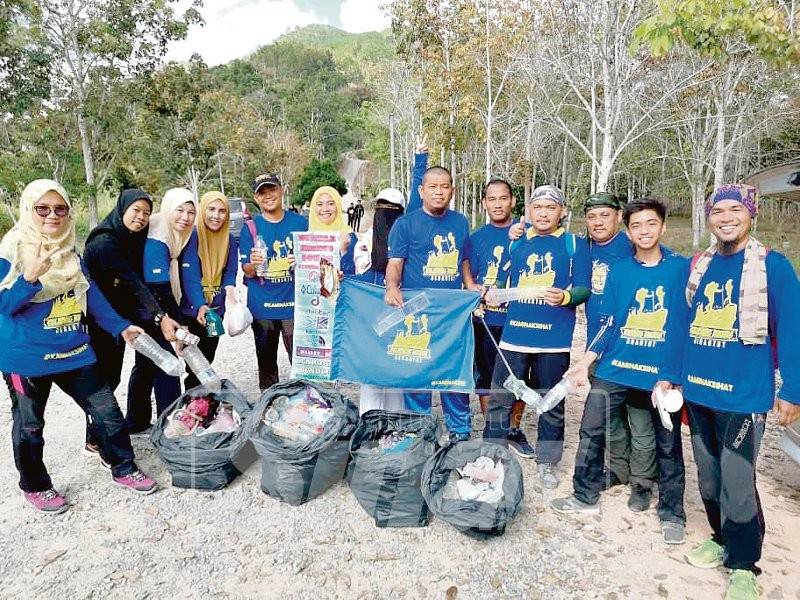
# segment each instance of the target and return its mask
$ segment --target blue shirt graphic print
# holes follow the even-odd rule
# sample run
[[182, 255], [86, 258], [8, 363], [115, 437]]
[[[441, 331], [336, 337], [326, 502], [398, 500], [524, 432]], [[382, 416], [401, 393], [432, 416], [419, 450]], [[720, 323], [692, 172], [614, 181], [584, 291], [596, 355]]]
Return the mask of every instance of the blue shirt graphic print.
[[586, 304], [587, 332], [587, 344], [591, 343], [598, 333], [600, 326], [600, 306], [603, 296], [606, 283], [610, 274], [615, 266], [625, 261], [633, 255], [633, 246], [624, 231], [620, 231], [611, 240], [604, 244], [590, 243], [590, 256], [592, 263], [591, 290], [592, 294]]
[[[503, 264], [507, 262], [510, 242], [508, 235], [511, 225], [499, 227], [489, 223], [475, 231], [469, 238], [468, 258], [470, 262], [470, 270], [477, 283], [487, 286], [505, 287], [508, 276], [508, 272], [502, 269]], [[499, 306], [486, 306], [485, 317], [486, 323], [491, 326], [504, 326], [507, 310], [507, 304]]]

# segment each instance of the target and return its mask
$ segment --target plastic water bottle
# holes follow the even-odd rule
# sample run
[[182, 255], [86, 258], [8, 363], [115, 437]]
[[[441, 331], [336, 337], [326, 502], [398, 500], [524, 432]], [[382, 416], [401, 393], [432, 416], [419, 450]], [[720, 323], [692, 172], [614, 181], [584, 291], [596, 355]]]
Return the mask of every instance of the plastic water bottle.
[[571, 379], [564, 377], [552, 388], [546, 394], [537, 410], [541, 414], [549, 411], [565, 399], [572, 387]]
[[392, 328], [402, 323], [406, 316], [417, 314], [429, 306], [429, 298], [425, 292], [421, 292], [405, 301], [402, 307], [393, 307], [383, 312], [376, 320], [373, 324], [373, 329], [378, 336], [382, 336]]
[[224, 330], [223, 321], [214, 307], [210, 307], [206, 314], [206, 326], [205, 324], [206, 334], [210, 337], [218, 337], [224, 334]]
[[259, 277], [266, 277], [268, 270], [268, 266], [266, 261], [267, 255], [267, 247], [265, 242], [263, 238], [259, 235], [257, 235], [254, 245], [254, 248], [258, 250], [264, 262], [263, 262], [256, 266], [256, 275]]
[[201, 384], [212, 393], [218, 393], [221, 389], [221, 381], [216, 372], [197, 346], [192, 345], [185, 347], [182, 353], [183, 357], [190, 369], [195, 375]]
[[175, 334], [177, 339], [181, 341], [187, 345], [197, 345], [201, 339], [199, 337], [193, 334], [186, 329], [178, 328]]
[[541, 395], [536, 391], [527, 386], [525, 382], [511, 375], [503, 382], [503, 387], [512, 393], [517, 399], [521, 400], [530, 406], [538, 410], [538, 407], [542, 401]]
[[150, 359], [157, 367], [167, 374], [178, 377], [182, 374], [183, 370], [182, 365], [178, 358], [169, 352], [163, 349], [152, 337], [145, 333], [140, 333], [131, 345], [136, 351]]

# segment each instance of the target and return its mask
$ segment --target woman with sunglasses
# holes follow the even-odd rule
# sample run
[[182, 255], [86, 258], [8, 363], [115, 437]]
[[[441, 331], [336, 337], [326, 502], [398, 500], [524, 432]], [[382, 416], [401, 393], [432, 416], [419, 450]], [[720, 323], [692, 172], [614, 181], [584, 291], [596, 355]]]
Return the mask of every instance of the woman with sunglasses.
[[44, 412], [53, 382], [74, 399], [94, 424], [102, 459], [110, 466], [114, 483], [138, 493], [152, 493], [157, 484], [138, 469], [123, 417], [111, 390], [100, 374], [89, 339], [86, 316], [90, 315], [109, 333], [130, 343], [143, 331], [119, 316], [84, 272], [75, 248], [75, 226], [67, 193], [58, 182], [42, 179], [30, 183], [21, 194], [19, 220], [0, 242], [0, 360], [0, 367], [12, 401], [12, 444], [24, 499], [38, 511], [52, 514], [63, 513], [68, 507], [65, 497], [55, 490], [43, 461]]
[[[172, 188], [165, 193], [160, 206], [160, 211], [152, 216], [144, 250], [143, 268], [144, 280], [158, 303], [170, 318], [180, 323], [182, 318], [179, 306], [182, 296], [179, 265], [182, 261], [182, 255], [192, 233], [196, 214], [194, 195], [186, 188]], [[182, 392], [179, 378], [165, 374], [147, 357], [137, 353], [135, 363], [130, 376], [128, 388], [128, 407], [127, 419], [131, 432], [145, 432], [149, 429], [152, 415], [151, 394], [155, 389], [156, 411], [158, 417]], [[162, 316], [156, 324], [160, 329], [147, 330], [164, 349], [175, 354], [171, 342], [176, 341], [174, 330], [165, 334], [160, 330]]]
[[[209, 310], [214, 310], [220, 317], [224, 316], [226, 299], [232, 303], [238, 302], [235, 291], [238, 268], [238, 251], [235, 239], [229, 230], [230, 209], [227, 197], [219, 191], [210, 191], [201, 196], [197, 224], [184, 251], [184, 258], [181, 262], [181, 281], [183, 294], [180, 305], [184, 321], [191, 332], [201, 338], [198, 347], [209, 362], [213, 362], [220, 338], [208, 335], [206, 328], [206, 316]], [[184, 383], [187, 390], [196, 386], [200, 383], [195, 374], [189, 371]]]

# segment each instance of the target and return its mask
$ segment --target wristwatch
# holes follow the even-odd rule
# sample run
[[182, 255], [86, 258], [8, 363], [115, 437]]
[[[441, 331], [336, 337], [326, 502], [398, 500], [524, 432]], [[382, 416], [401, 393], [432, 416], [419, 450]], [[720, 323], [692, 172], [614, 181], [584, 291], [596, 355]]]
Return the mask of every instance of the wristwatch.
[[157, 312], [159, 313], [156, 313], [153, 319], [154, 322], [156, 326], [160, 326], [160, 324], [166, 313], [162, 312]]

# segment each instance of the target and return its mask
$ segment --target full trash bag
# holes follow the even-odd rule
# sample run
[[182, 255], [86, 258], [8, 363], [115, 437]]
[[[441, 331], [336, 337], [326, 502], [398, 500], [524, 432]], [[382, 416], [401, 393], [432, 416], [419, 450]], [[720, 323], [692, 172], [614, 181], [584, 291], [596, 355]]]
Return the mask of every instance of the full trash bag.
[[[428, 509], [420, 490], [420, 481], [425, 463], [436, 451], [439, 432], [439, 420], [431, 415], [387, 412], [378, 410], [371, 410], [362, 415], [350, 444], [351, 463], [348, 467], [347, 480], [352, 492], [361, 506], [374, 520], [377, 527], [422, 527], [428, 524]], [[394, 432], [408, 432], [417, 436], [399, 451], [382, 452], [378, 445], [381, 438]]]
[[[509, 523], [518, 512], [524, 495], [522, 470], [517, 459], [506, 447], [480, 439], [475, 439], [445, 446], [428, 461], [423, 472], [421, 486], [423, 497], [434, 516], [448, 523], [469, 536], [479, 539], [502, 535]], [[500, 460], [504, 471], [502, 482], [502, 496], [496, 504], [475, 500], [466, 500], [450, 497], [444, 491], [452, 472], [474, 462], [481, 456], [490, 458], [493, 462]]]
[[[291, 505], [299, 505], [315, 498], [343, 478], [349, 457], [349, 439], [353, 432], [358, 418], [357, 407], [348, 399], [332, 388], [318, 383], [295, 379], [276, 384], [265, 391], [254, 408], [246, 425], [247, 435], [261, 458], [262, 464], [261, 488], [266, 493]], [[322, 432], [307, 441], [295, 441], [277, 436], [263, 421], [265, 414], [272, 406], [274, 401], [281, 396], [291, 397], [304, 391], [308, 385], [331, 405], [331, 414], [325, 423]]]
[[[223, 380], [221, 391], [213, 393], [203, 386], [198, 386], [187, 391], [163, 412], [153, 428], [150, 439], [172, 477], [172, 485], [176, 487], [210, 490], [222, 489], [241, 473], [234, 465], [235, 456], [241, 445], [245, 421], [251, 412], [251, 406], [239, 389], [230, 380]], [[190, 400], [201, 396], [208, 396], [232, 407], [240, 423], [235, 431], [187, 435], [169, 438], [165, 433], [170, 423], [170, 417], [179, 409], [185, 407]]]

